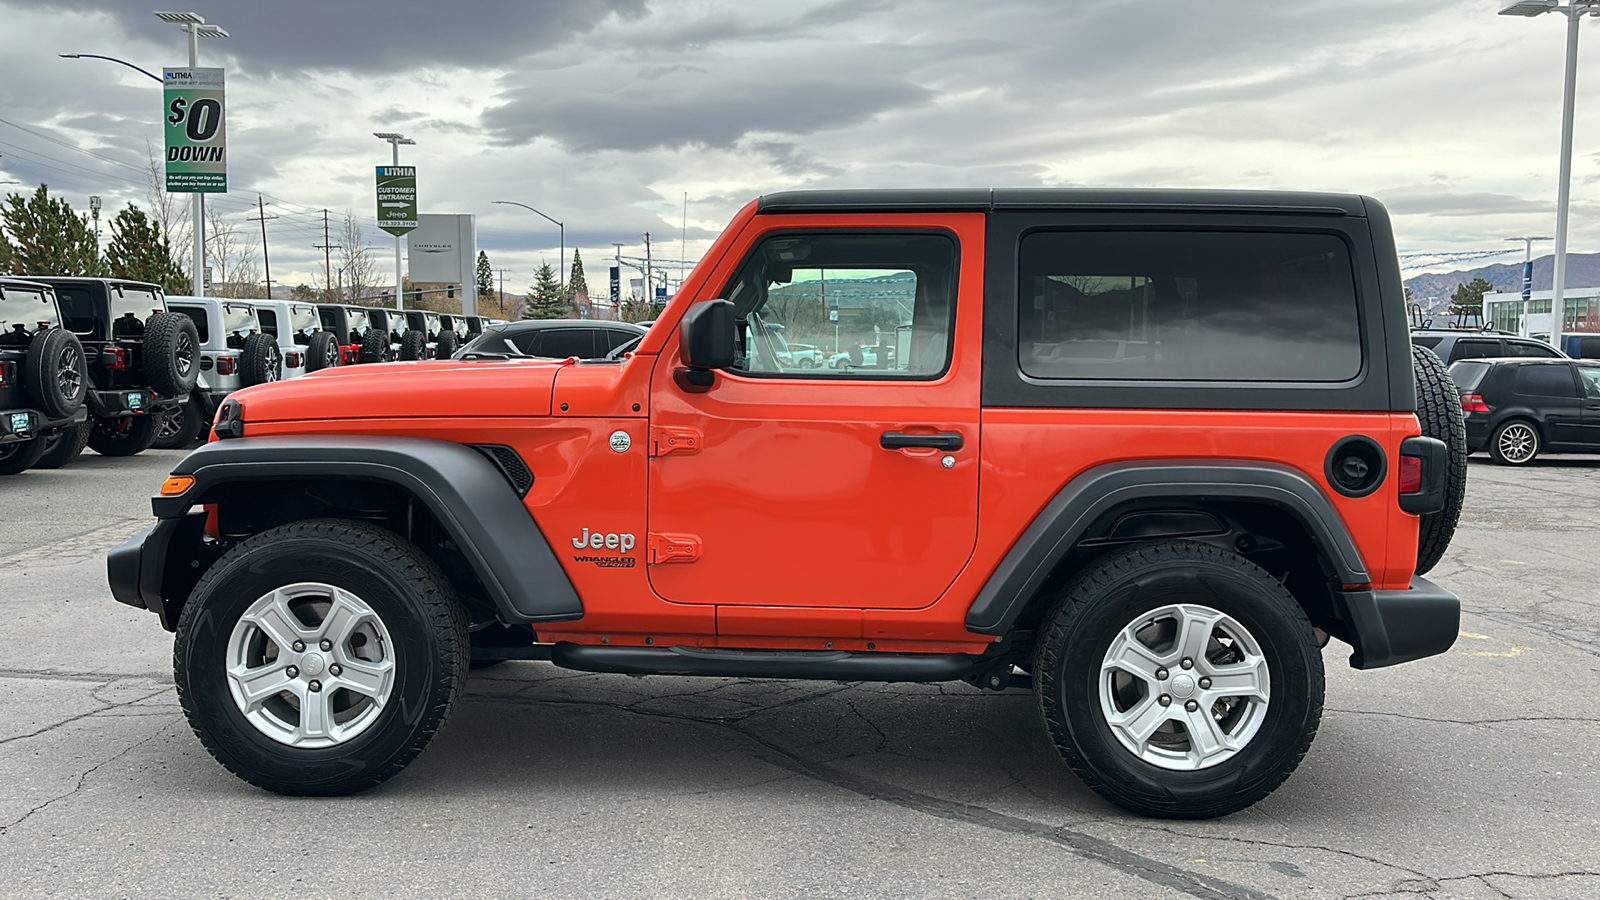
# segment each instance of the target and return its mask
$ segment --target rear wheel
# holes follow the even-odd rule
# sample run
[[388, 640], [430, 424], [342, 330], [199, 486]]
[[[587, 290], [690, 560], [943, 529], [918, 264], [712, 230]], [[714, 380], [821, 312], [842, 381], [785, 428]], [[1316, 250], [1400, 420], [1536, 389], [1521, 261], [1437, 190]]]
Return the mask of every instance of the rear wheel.
[[1182, 541], [1145, 545], [1112, 552], [1076, 577], [1045, 624], [1032, 670], [1044, 719], [1061, 755], [1085, 783], [1110, 802], [1137, 814], [1169, 818], [1209, 818], [1240, 810], [1267, 796], [1293, 772], [1309, 747], [1319, 724], [1324, 692], [1322, 661], [1310, 622], [1297, 602], [1270, 574], [1241, 557], [1207, 545]]
[[1488, 449], [1492, 458], [1498, 463], [1506, 465], [1523, 465], [1533, 460], [1539, 451], [1541, 444], [1539, 432], [1533, 424], [1525, 420], [1512, 420], [1500, 426], [1491, 438]]
[[170, 410], [163, 415], [157, 436], [151, 445], [159, 449], [177, 449], [186, 448], [197, 439], [204, 424], [204, 416], [196, 399], [192, 396], [176, 409]]
[[0, 476], [14, 475], [32, 468], [47, 448], [44, 437], [40, 436], [28, 440], [0, 445]]
[[241, 778], [267, 790], [296, 795], [343, 795], [375, 786], [402, 770], [428, 744], [453, 707], [465, 678], [469, 653], [466, 620], [440, 568], [391, 531], [345, 519], [292, 523], [255, 535], [232, 548], [200, 578], [180, 617], [173, 655], [179, 699], [195, 734], [218, 761]]
[[87, 420], [80, 424], [61, 429], [45, 437], [46, 447], [42, 455], [34, 465], [34, 469], [58, 469], [77, 457], [87, 444], [93, 425], [92, 421]]
[[161, 414], [147, 414], [112, 418], [94, 417], [87, 443], [90, 448], [104, 456], [128, 456], [135, 455], [149, 448], [154, 443]]

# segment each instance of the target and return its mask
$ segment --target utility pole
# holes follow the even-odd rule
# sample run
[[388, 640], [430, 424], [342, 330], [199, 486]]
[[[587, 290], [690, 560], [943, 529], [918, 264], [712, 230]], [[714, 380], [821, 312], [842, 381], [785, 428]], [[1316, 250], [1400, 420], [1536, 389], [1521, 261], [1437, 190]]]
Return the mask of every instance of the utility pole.
[[312, 246], [317, 249], [323, 249], [325, 257], [325, 288], [334, 286], [331, 269], [331, 250], [333, 246], [329, 230], [328, 210], [324, 208], [324, 243]]
[[270, 275], [270, 260], [268, 250], [266, 224], [268, 220], [280, 218], [278, 216], [266, 217], [264, 211], [264, 203], [261, 196], [258, 192], [258, 217], [252, 220], [261, 222], [262, 238], [262, 246], [266, 287], [266, 299], [272, 299], [272, 281]]
[[503, 301], [505, 293], [504, 289], [505, 273], [505, 268], [498, 268], [499, 278], [499, 292], [496, 298], [496, 308], [504, 313]]
[[644, 290], [646, 294], [645, 300], [647, 304], [654, 305], [654, 292], [651, 253], [651, 236], [649, 232], [645, 232], [643, 236], [646, 252], [646, 264]]
[[683, 215], [680, 236], [679, 286], [681, 287], [686, 275], [686, 235], [687, 213], [687, 192], [685, 192], [683, 203]]

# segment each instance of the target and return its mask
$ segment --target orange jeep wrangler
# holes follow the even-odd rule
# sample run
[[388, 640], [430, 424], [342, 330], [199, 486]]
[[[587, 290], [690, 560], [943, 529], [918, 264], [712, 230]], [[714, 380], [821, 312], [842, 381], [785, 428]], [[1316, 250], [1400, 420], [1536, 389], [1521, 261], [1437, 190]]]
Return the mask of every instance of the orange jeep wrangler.
[[[343, 794], [380, 784], [417, 757], [457, 701], [469, 666], [525, 658], [590, 672], [903, 682], [965, 681], [983, 690], [1032, 685], [1050, 736], [1073, 771], [1111, 802], [1144, 815], [1207, 818], [1247, 807], [1283, 782], [1309, 748], [1323, 711], [1323, 646], [1330, 636], [1351, 645], [1354, 668], [1389, 666], [1446, 651], [1458, 634], [1459, 600], [1420, 576], [1444, 553], [1459, 511], [1466, 469], [1459, 400], [1436, 357], [1412, 350], [1390, 218], [1366, 196], [1289, 193], [1025, 189], [791, 192], [765, 196], [743, 208], [634, 350], [615, 359], [578, 361], [483, 353], [465, 359], [337, 368], [233, 393], [217, 414], [210, 443], [179, 462], [153, 502], [156, 524], [109, 555], [115, 598], [153, 611], [174, 632], [177, 691], [196, 734], [220, 763], [255, 785], [286, 794]], [[795, 345], [814, 346], [832, 362], [798, 361]]]

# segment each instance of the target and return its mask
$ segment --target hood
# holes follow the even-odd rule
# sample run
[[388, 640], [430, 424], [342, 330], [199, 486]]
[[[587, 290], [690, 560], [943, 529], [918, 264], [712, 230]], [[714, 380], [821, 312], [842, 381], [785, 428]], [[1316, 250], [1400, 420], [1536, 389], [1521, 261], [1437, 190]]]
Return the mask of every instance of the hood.
[[366, 364], [326, 369], [284, 381], [247, 388], [229, 395], [243, 404], [245, 422], [329, 420], [334, 419], [477, 418], [550, 416], [553, 381], [565, 362], [548, 360], [437, 361]]

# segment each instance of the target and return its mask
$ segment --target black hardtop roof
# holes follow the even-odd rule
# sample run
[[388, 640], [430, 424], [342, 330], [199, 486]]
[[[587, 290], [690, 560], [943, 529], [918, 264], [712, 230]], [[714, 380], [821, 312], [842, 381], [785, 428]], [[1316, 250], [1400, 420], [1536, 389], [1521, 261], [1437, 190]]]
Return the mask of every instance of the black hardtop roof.
[[53, 292], [51, 285], [37, 280], [11, 276], [0, 276], [0, 288], [13, 288], [22, 290], [45, 291]]
[[1352, 194], [1234, 190], [1039, 188], [975, 188], [820, 190], [778, 192], [759, 197], [759, 208], [762, 213], [851, 212], [908, 212], [1029, 210], [1100, 210], [1111, 211], [1142, 210], [1262, 212], [1365, 217], [1370, 198]]

